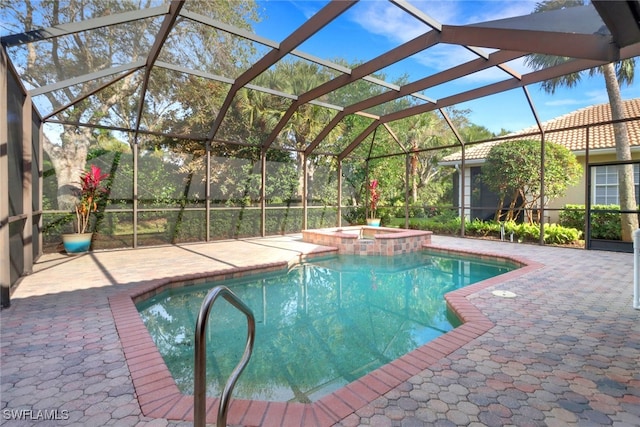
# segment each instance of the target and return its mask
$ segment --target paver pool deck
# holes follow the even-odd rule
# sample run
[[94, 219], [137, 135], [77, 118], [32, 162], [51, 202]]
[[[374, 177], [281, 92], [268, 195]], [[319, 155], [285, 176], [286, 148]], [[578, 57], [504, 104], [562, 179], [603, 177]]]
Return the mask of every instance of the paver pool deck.
[[[438, 236], [431, 238], [434, 246], [479, 253], [498, 254], [531, 261], [526, 271], [483, 282], [450, 297], [467, 322], [460, 331], [430, 347], [422, 348], [364, 380], [355, 382], [314, 405], [232, 401], [229, 425], [446, 426], [598, 426], [640, 426], [640, 310], [633, 310], [633, 254], [628, 254]], [[132, 335], [121, 325], [127, 318], [113, 301], [167, 277], [193, 278], [224, 270], [291, 261], [326, 248], [303, 242], [299, 234], [273, 237], [144, 249], [96, 252], [76, 257], [50, 253], [39, 258], [32, 275], [25, 277], [12, 295], [11, 308], [0, 310], [0, 424], [10, 426], [52, 425], [69, 426], [190, 426], [190, 396], [153, 401], [152, 378], [140, 383], [142, 366], [131, 346]], [[495, 296], [494, 290], [513, 292], [514, 298]], [[182, 410], [183, 421], [168, 418]], [[212, 403], [208, 415], [216, 415]], [[157, 388], [166, 388], [161, 378]]]

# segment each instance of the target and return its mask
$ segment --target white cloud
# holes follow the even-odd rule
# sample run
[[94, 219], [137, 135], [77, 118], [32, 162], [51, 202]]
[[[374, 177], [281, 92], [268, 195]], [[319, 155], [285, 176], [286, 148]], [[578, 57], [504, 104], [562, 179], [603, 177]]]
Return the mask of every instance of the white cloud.
[[375, 1], [361, 2], [361, 6], [353, 16], [354, 21], [365, 30], [371, 33], [385, 37], [395, 44], [403, 43], [412, 39], [429, 30], [429, 27], [421, 23], [411, 16], [389, 2]]
[[[431, 18], [442, 24], [460, 25], [528, 14], [533, 10], [535, 1], [463, 1], [459, 0], [445, 1], [413, 1], [409, 2]], [[354, 21], [366, 31], [386, 38], [395, 44], [404, 43], [432, 29], [390, 2], [374, 1], [364, 1], [353, 17]], [[477, 58], [479, 57], [462, 46], [439, 44], [413, 56], [415, 62], [427, 68], [430, 73], [441, 71]], [[503, 80], [508, 77], [504, 71], [494, 68], [463, 78], [468, 81], [477, 83]], [[521, 58], [508, 64], [518, 72], [523, 73], [528, 71]], [[489, 54], [491, 49], [480, 49]]]
[[585, 102], [583, 100], [579, 100], [574, 98], [564, 98], [562, 99], [554, 99], [550, 101], [545, 102], [544, 105], [548, 107], [565, 106], [570, 106], [581, 105]]
[[317, 13], [321, 9], [323, 5], [322, 3], [315, 1], [293, 1], [289, 1], [293, 7], [300, 11], [300, 12], [307, 20]]
[[544, 103], [545, 106], [550, 107], [555, 107], [576, 106], [580, 107], [586, 105], [594, 105], [606, 103], [608, 102], [608, 98], [605, 92], [598, 94], [594, 96], [588, 96], [581, 98], [571, 98], [553, 99]]
[[532, 13], [538, 0], [499, 1], [472, 1], [454, 1], [454, 3], [459, 3], [466, 4], [474, 13], [467, 16], [464, 22], [455, 23], [455, 25], [463, 25], [481, 22], [491, 21], [519, 16], [523, 16]]
[[[575, 107], [580, 108], [584, 106], [601, 104], [609, 102], [608, 94], [604, 86], [604, 80], [602, 76], [595, 76], [587, 79], [579, 86], [584, 87], [590, 87], [589, 90], [580, 91], [575, 88], [564, 88], [555, 95], [547, 99], [543, 104], [547, 107]], [[574, 96], [566, 96], [570, 94], [575, 95], [579, 95], [578, 97]], [[561, 95], [559, 98], [557, 95]]]
[[[454, 25], [464, 25], [513, 17], [527, 15], [532, 12], [538, 0], [490, 0], [486, 1], [472, 0], [408, 0], [410, 4], [430, 18], [441, 24]], [[366, 30], [385, 35], [391, 38], [408, 40], [425, 31], [424, 24], [392, 3], [378, 0], [361, 2], [360, 13], [354, 19]], [[411, 35], [411, 37], [402, 37], [403, 33]]]

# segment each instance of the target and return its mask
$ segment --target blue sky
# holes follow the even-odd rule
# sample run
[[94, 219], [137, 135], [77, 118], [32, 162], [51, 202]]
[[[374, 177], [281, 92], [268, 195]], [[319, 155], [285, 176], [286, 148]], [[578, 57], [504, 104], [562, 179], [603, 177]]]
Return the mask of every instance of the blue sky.
[[[377, 0], [362, 0], [298, 48], [302, 51], [327, 59], [343, 58], [353, 62], [366, 61], [429, 30], [427, 26], [387, 1]], [[537, 1], [521, 0], [500, 1], [460, 0], [441, 1], [408, 0], [411, 4], [442, 24], [461, 25], [530, 14]], [[514, 131], [536, 124], [522, 89], [518, 89], [456, 106], [465, 109], [472, 109], [470, 117], [473, 122], [482, 125], [495, 132], [505, 129]], [[540, 119], [544, 121], [590, 105], [608, 102], [603, 78], [599, 74], [591, 78], [585, 73], [582, 82], [576, 87], [558, 89], [554, 95], [547, 94], [537, 85], [528, 86], [528, 90]], [[327, 3], [323, 1], [301, 0], [269, 0], [258, 2], [266, 18], [254, 28], [257, 34], [279, 42]], [[445, 68], [474, 59], [476, 55], [461, 47], [448, 45], [439, 45], [383, 70], [389, 81], [406, 73], [411, 81], [430, 75]], [[507, 75], [499, 70], [491, 70], [425, 91], [424, 95], [436, 99], [461, 91], [507, 79]], [[624, 99], [640, 97], [640, 82], [636, 82], [632, 87], [622, 87], [622, 95]], [[521, 59], [507, 64], [520, 73], [528, 72]]]

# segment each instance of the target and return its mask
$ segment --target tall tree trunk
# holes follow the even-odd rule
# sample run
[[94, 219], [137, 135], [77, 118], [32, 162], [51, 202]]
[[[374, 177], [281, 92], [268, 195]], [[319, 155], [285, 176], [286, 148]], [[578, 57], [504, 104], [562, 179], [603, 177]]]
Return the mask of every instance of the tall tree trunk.
[[[634, 174], [632, 165], [619, 166], [618, 173], [618, 186], [620, 206], [622, 211], [633, 211], [637, 210], [637, 206], [635, 194]], [[612, 114], [612, 119], [617, 120], [625, 118], [623, 104], [617, 79], [615, 69], [613, 64], [608, 64], [602, 67], [604, 77]], [[630, 145], [626, 126], [625, 122], [613, 124], [616, 146], [616, 152], [617, 160], [624, 161], [631, 159]], [[623, 213], [621, 216], [621, 230], [622, 240], [626, 242], [631, 242], [633, 237], [633, 231], [638, 228], [638, 218], [636, 213]]]
[[[63, 130], [59, 136], [62, 143], [54, 143], [44, 135], [43, 148], [50, 158], [55, 170], [58, 183], [57, 201], [59, 210], [73, 210], [78, 199], [78, 195], [81, 187], [80, 177], [84, 170], [86, 165], [87, 156], [91, 142], [94, 138], [91, 129], [87, 127], [63, 126]], [[90, 115], [91, 117], [108, 115], [111, 108], [136, 91], [140, 80], [132, 75], [123, 79], [120, 87], [113, 95], [108, 98], [94, 111]], [[73, 111], [79, 117], [87, 111]], [[51, 104], [58, 105], [54, 99]], [[122, 126], [131, 126], [130, 122]], [[131, 146], [134, 141], [130, 141]]]
[[313, 161], [309, 161], [307, 158], [307, 193], [302, 196], [306, 197], [310, 204], [315, 196], [314, 185], [314, 179], [316, 166]]
[[81, 187], [81, 176], [85, 168], [87, 156], [91, 135], [89, 128], [81, 128], [77, 131], [74, 129], [66, 127], [60, 136], [63, 143], [55, 144], [44, 135], [43, 148], [49, 156], [54, 167], [58, 184], [57, 201], [59, 210], [73, 210], [78, 199]]
[[506, 220], [508, 221], [515, 220], [517, 217], [516, 209], [516, 205], [518, 198], [519, 193], [516, 189], [516, 191], [512, 196], [510, 201], [509, 208]]
[[502, 217], [506, 214], [503, 213], [505, 197], [503, 196], [499, 199], [495, 214], [495, 221], [500, 222], [502, 221]]
[[304, 192], [304, 156], [302, 152], [297, 152], [296, 154], [297, 172], [298, 170], [297, 183], [296, 194], [301, 200], [305, 197]]

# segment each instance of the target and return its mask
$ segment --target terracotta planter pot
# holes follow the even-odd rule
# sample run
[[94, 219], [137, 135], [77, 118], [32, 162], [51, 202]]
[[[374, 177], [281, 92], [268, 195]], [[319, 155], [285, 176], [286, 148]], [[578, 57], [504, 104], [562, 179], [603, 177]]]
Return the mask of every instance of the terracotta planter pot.
[[65, 251], [69, 254], [78, 254], [88, 252], [91, 244], [92, 238], [92, 233], [73, 233], [69, 234], [62, 234], [63, 243]]

